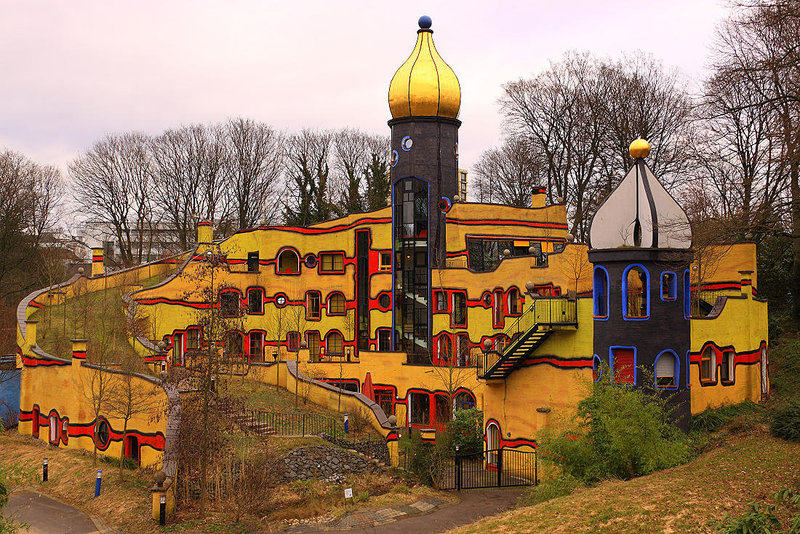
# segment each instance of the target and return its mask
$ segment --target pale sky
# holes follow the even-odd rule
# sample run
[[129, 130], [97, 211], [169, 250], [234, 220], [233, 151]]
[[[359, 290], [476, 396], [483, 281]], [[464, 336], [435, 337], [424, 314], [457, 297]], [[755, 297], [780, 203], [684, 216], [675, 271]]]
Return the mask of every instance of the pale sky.
[[376, 134], [389, 135], [387, 93], [391, 77], [413, 49], [419, 15], [431, 15], [437, 49], [458, 75], [462, 89], [460, 143], [461, 167], [470, 169], [482, 151], [500, 144], [501, 120], [497, 103], [502, 83], [536, 74], [571, 49], [615, 57], [639, 49], [651, 54], [696, 83], [704, 76], [715, 28], [728, 12], [722, 0], [619, 1], [595, 0], [509, 2], [473, 1], [294, 1], [240, 0], [190, 1], [146, 0], [64, 1], [0, 0], [0, 148], [22, 152], [40, 163], [53, 164], [66, 171], [67, 163], [105, 134], [139, 130], [151, 135], [185, 123], [222, 121], [236, 115], [266, 122], [281, 130], [354, 127]]

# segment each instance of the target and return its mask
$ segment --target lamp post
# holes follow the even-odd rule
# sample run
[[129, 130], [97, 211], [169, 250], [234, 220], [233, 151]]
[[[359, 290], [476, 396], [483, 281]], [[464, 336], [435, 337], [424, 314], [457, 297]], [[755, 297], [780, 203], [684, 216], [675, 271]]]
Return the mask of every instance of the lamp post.
[[279, 366], [277, 365], [279, 353], [279, 350], [276, 348], [273, 352], [272, 356], [276, 367], [276, 388], [279, 387]]

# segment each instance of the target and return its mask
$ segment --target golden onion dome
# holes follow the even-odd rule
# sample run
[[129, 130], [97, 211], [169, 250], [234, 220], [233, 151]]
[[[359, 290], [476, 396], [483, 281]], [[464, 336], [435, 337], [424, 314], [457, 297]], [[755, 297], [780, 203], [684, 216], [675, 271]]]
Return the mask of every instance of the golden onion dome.
[[458, 117], [461, 99], [460, 84], [454, 72], [438, 53], [433, 42], [430, 17], [424, 16], [419, 19], [419, 27], [417, 40], [411, 55], [397, 71], [392, 79], [389, 90], [389, 105], [393, 119], [415, 116], [436, 116], [454, 119]]
[[638, 138], [631, 143], [629, 147], [629, 153], [633, 159], [641, 159], [646, 158], [649, 154], [651, 149], [650, 145], [646, 140], [642, 138]]

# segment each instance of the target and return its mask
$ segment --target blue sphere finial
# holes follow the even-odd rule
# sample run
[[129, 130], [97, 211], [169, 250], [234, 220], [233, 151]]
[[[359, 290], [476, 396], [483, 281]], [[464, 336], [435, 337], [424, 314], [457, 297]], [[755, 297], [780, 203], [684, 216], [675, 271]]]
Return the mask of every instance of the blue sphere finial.
[[426, 15], [422, 15], [419, 19], [418, 23], [420, 28], [423, 29], [430, 29], [432, 24], [432, 21], [430, 17]]

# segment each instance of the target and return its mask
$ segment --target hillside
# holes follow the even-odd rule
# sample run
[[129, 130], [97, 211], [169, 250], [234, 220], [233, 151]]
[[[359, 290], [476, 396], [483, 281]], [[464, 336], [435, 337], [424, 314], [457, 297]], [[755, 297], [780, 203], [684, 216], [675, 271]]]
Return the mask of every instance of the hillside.
[[596, 532], [633, 533], [656, 532], [712, 532], [709, 520], [722, 519], [726, 514], [737, 515], [743, 513], [749, 503], [758, 500], [769, 500], [777, 490], [787, 487], [800, 488], [800, 444], [779, 440], [761, 430], [751, 435], [733, 437], [716, 448], [681, 466], [629, 481], [611, 481], [533, 506], [521, 508], [488, 518], [454, 531], [459, 533], [508, 532]]

